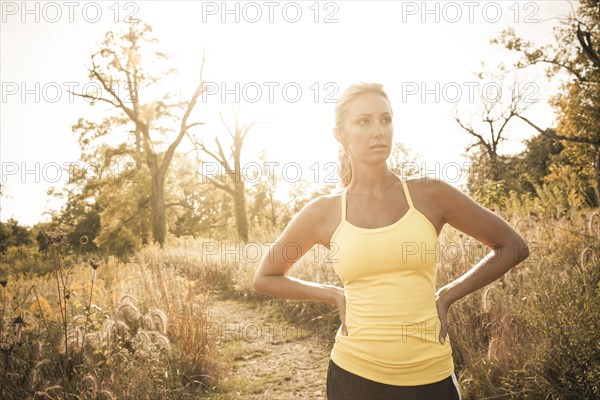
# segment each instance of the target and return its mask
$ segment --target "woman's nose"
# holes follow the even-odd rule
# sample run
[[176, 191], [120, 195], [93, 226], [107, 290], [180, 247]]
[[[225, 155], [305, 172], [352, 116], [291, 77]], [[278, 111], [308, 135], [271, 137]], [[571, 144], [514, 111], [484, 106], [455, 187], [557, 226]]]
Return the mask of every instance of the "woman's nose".
[[384, 129], [382, 124], [376, 124], [374, 130], [374, 135], [376, 136], [380, 136], [384, 134]]

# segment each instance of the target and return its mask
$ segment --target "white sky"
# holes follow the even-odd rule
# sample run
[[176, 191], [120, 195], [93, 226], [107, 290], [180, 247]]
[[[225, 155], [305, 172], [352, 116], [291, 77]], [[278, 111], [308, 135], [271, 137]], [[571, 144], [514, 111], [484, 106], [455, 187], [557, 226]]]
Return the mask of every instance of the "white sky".
[[[285, 163], [297, 162], [303, 169], [301, 176], [314, 181], [314, 163], [318, 162], [322, 185], [326, 162], [337, 161], [337, 143], [331, 133], [334, 103], [324, 102], [327, 93], [335, 100], [349, 83], [372, 80], [383, 84], [394, 107], [394, 139], [409, 147], [430, 170], [465, 163], [461, 155], [470, 140], [451, 117], [457, 99], [464, 114], [475, 113], [476, 102], [469, 102], [469, 88], [483, 60], [492, 70], [501, 60], [509, 61], [508, 52], [488, 42], [506, 27], [513, 27], [519, 35], [538, 44], [552, 42], [551, 30], [577, 3], [559, 1], [437, 1], [369, 1], [227, 2], [232, 14], [224, 14], [223, 3], [182, 1], [91, 2], [2, 2], [1, 59], [0, 159], [5, 193], [0, 206], [0, 221], [13, 217], [28, 226], [44, 219], [44, 210], [60, 208], [60, 203], [46, 195], [48, 188], [66, 181], [69, 175], [63, 172], [57, 183], [55, 166], [79, 161], [80, 151], [70, 127], [81, 117], [101, 116], [105, 106], [90, 107], [83, 99], [70, 99], [67, 92], [57, 93], [54, 89], [89, 83], [86, 70], [92, 52], [108, 30], [120, 30], [128, 25], [121, 20], [130, 13], [153, 27], [163, 49], [174, 56], [172, 64], [180, 70], [176, 89], [189, 94], [196, 86], [201, 52], [206, 47], [205, 79], [233, 90], [236, 82], [252, 96], [256, 87], [262, 88], [262, 97], [254, 104], [241, 99], [242, 119], [267, 121], [252, 128], [244, 148], [244, 162], [252, 161], [263, 147], [270, 162], [280, 162], [273, 171], [281, 177]], [[527, 113], [542, 126], [553, 124], [553, 114], [546, 103], [548, 95], [556, 91], [557, 82], [548, 83], [541, 68], [519, 72], [520, 91], [532, 94], [535, 103]], [[198, 131], [210, 138], [222, 131], [217, 112], [230, 116], [235, 96], [229, 95], [224, 104], [217, 95], [198, 105], [193, 119], [210, 123]], [[520, 141], [534, 134], [531, 130], [515, 122], [503, 151], [509, 154], [523, 149]], [[296, 86], [303, 91], [295, 104], [281, 90], [287, 84], [290, 88], [287, 94], [292, 97]], [[527, 83], [534, 83], [540, 91], [524, 90]], [[266, 81], [275, 85], [273, 102]], [[183, 142], [180, 151], [188, 150], [191, 144]], [[298, 9], [302, 12], [296, 23], [292, 23]], [[432, 91], [422, 99], [422, 88]], [[251, 22], [260, 10], [259, 22]], [[282, 199], [289, 188], [283, 187]], [[315, 87], [320, 90], [315, 101]], [[335, 21], [325, 23], [326, 16]]]

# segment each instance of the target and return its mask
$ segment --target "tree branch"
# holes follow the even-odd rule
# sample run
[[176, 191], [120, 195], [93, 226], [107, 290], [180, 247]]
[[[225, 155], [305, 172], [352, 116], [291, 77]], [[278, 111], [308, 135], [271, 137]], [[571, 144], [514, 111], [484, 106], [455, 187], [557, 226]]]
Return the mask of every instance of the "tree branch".
[[97, 68], [92, 56], [92, 62], [93, 68], [89, 71], [101, 84], [106, 91], [115, 99], [118, 104], [118, 107], [122, 109], [131, 120], [137, 125], [141, 127], [142, 132], [147, 132], [148, 128], [144, 122], [140, 121], [135, 112], [126, 106], [120, 98], [108, 84], [96, 69]]
[[216, 181], [215, 179], [208, 177], [208, 180], [216, 187], [230, 194], [233, 194], [233, 189], [231, 189], [228, 185], [222, 184]]
[[[177, 137], [173, 143], [168, 148], [163, 159], [160, 169], [161, 175], [165, 174], [174, 152], [186, 133], [189, 127], [187, 121], [197, 102], [198, 97], [203, 93], [203, 71], [205, 64], [205, 51], [203, 48], [202, 59], [200, 69], [200, 75], [199, 77], [200, 81], [198, 86], [193, 94], [191, 99], [181, 120], [180, 129]], [[191, 125], [194, 126], [201, 123], [195, 123]]]
[[76, 93], [69, 90], [67, 90], [67, 92], [76, 96], [80, 97], [97, 101], [101, 101], [106, 102], [112, 105], [116, 108], [120, 108], [118, 103], [116, 103], [108, 99], [101, 97], [97, 97], [86, 94], [80, 93]]
[[179, 206], [193, 210], [195, 210], [194, 207], [193, 207], [188, 204], [181, 202], [175, 202], [173, 203], [169, 203], [165, 204], [165, 208], [168, 208], [174, 206]]
[[490, 146], [484, 139], [481, 135], [476, 133], [473, 129], [464, 125], [460, 119], [461, 118], [455, 117], [455, 119], [461, 128], [462, 128], [467, 132], [477, 138], [481, 144], [485, 147], [490, 155], [493, 154], [493, 150]]
[[142, 200], [139, 204], [138, 209], [133, 215], [126, 219], [121, 218], [122, 224], [123, 225], [127, 224], [129, 222], [142, 212], [142, 211], [147, 205], [150, 199], [148, 196]]
[[187, 131], [191, 128], [197, 126], [205, 125], [205, 123], [203, 122], [196, 122], [185, 126], [185, 131]]
[[582, 23], [579, 21], [577, 31], [577, 37], [583, 51], [591, 62], [598, 68], [600, 69], [600, 58], [593, 48], [591, 41], [591, 36], [589, 32], [585, 32], [581, 30]]
[[539, 59], [530, 62], [529, 65], [533, 65], [539, 63], [546, 63], [558, 66], [565, 69], [570, 72], [577, 77], [577, 79], [581, 81], [582, 82], [587, 82], [587, 79], [576, 70], [572, 67], [566, 64], [562, 63], [559, 62], [555, 60], [543, 59]]
[[551, 128], [543, 129], [538, 126], [532, 122], [528, 119], [518, 114], [514, 114], [519, 118], [535, 129], [540, 133], [552, 139], [557, 140], [563, 140], [573, 142], [591, 144], [596, 146], [600, 146], [600, 140], [595, 141], [590, 139], [577, 137], [569, 137], [557, 134], [555, 129]]
[[231, 172], [233, 171], [231, 167], [227, 161], [227, 157], [225, 155], [219, 140], [218, 137], [215, 136], [215, 141], [217, 145], [218, 150], [221, 157], [221, 161], [226, 170], [226, 171]]

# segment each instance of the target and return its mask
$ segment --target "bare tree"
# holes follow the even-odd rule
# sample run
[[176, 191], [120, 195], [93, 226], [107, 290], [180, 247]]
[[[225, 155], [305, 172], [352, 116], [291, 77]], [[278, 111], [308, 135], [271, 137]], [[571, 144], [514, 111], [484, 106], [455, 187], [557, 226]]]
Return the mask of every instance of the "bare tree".
[[[227, 155], [217, 135], [214, 139], [216, 146], [216, 150], [209, 149], [202, 140], [199, 140], [192, 135], [189, 135], [197, 150], [209, 156], [219, 164], [223, 169], [220, 180], [213, 177], [205, 177], [215, 187], [228, 193], [232, 198], [234, 202], [237, 232], [240, 240], [248, 242], [248, 222], [246, 206], [245, 185], [244, 177], [242, 173], [241, 158], [243, 144], [250, 129], [257, 123], [256, 121], [246, 124], [240, 124], [239, 117], [239, 110], [234, 110], [234, 126], [230, 127], [225, 121], [222, 114], [220, 113], [220, 118], [228, 133], [232, 141], [228, 154]], [[199, 155], [197, 156], [202, 162], [206, 162], [201, 159]]]
[[479, 96], [481, 107], [481, 117], [479, 121], [483, 123], [483, 127], [475, 128], [473, 123], [462, 120], [456, 109], [454, 115], [455, 120], [461, 128], [475, 139], [473, 143], [466, 147], [467, 152], [478, 146], [484, 149], [490, 163], [490, 178], [495, 181], [501, 180], [503, 167], [502, 164], [502, 157], [499, 153], [499, 148], [501, 143], [506, 140], [507, 129], [509, 122], [527, 109], [530, 105], [523, 101], [524, 94], [518, 91], [511, 90], [510, 100], [506, 103], [502, 102], [500, 98], [494, 98], [492, 102], [482, 91], [479, 91]]

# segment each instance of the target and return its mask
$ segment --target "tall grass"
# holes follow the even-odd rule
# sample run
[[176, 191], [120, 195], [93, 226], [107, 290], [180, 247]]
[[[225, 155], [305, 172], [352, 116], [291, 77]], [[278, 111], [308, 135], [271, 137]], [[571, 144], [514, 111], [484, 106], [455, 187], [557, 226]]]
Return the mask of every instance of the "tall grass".
[[203, 284], [183, 276], [164, 264], [153, 249], [149, 249], [136, 263], [124, 264], [110, 260], [102, 265], [96, 260], [92, 263], [58, 262], [54, 274], [14, 274], [2, 279], [2, 305], [0, 325], [0, 399], [46, 398], [51, 399], [194, 399], [217, 384], [224, 369], [218, 362], [215, 346], [205, 329], [209, 316], [209, 292]]
[[[599, 381], [600, 351], [597, 326], [600, 313], [599, 290], [600, 269], [598, 263], [600, 252], [598, 233], [588, 229], [594, 213], [574, 211], [561, 219], [541, 221], [516, 215], [506, 217], [526, 239], [532, 252], [527, 260], [510, 271], [504, 277], [454, 304], [450, 311], [450, 333], [460, 381], [469, 398], [570, 399], [595, 398], [600, 395]], [[464, 273], [478, 261], [479, 252], [470, 251], [457, 263], [441, 263], [438, 278], [440, 286]], [[447, 231], [446, 240], [464, 240], [461, 234]]]
[[[335, 308], [325, 303], [292, 301], [257, 294], [252, 289], [253, 273], [271, 235], [262, 232], [267, 239], [258, 243], [214, 242], [204, 239], [172, 239], [165, 251], [151, 245], [139, 252], [134, 263], [124, 264], [109, 260], [94, 271], [88, 262], [70, 264], [66, 284], [57, 286], [56, 272], [38, 275], [27, 272], [15, 272], [0, 280], [2, 295], [0, 315], [0, 398], [189, 399], [202, 398], [204, 392], [218, 387], [227, 370], [206, 327], [210, 322], [211, 299], [216, 291], [259, 306], [263, 303], [275, 305], [283, 319], [303, 324], [318, 324], [324, 340], [332, 339], [339, 322]], [[464, 399], [575, 399], [600, 398], [600, 344], [598, 326], [600, 317], [600, 216], [597, 211], [565, 210], [560, 218], [520, 211], [528, 207], [513, 207], [504, 217], [529, 243], [531, 256], [497, 281], [455, 303], [449, 312], [449, 332], [457, 374]], [[447, 225], [440, 235], [441, 255], [437, 265], [437, 288], [456, 279], [475, 265], [490, 250]], [[315, 248], [292, 267], [290, 275], [303, 279], [332, 284], [340, 284], [323, 247]]]
[[[504, 213], [503, 217], [527, 240], [531, 251], [530, 257], [493, 283], [456, 302], [449, 312], [449, 330], [456, 370], [465, 399], [591, 399], [600, 397], [600, 337], [598, 328], [600, 317], [600, 218], [597, 211], [565, 210], [561, 218], [538, 217], [519, 212], [523, 207]], [[175, 246], [162, 255], [174, 265], [209, 263], [203, 279], [225, 288], [230, 294], [246, 301], [267, 302], [277, 305], [284, 319], [304, 323], [319, 322], [328, 327], [327, 334], [332, 336], [339, 321], [335, 309], [324, 303], [291, 301], [254, 294], [252, 287], [252, 277], [257, 264], [255, 257], [247, 256], [250, 246], [239, 244], [239, 253], [232, 252], [236, 243], [223, 243], [207, 252], [206, 241], [190, 245], [189, 241], [183, 246]], [[489, 252], [488, 248], [447, 225], [440, 235], [441, 255], [437, 265], [437, 288], [463, 275]], [[323, 262], [325, 257], [322, 252], [315, 262], [314, 254], [306, 254], [290, 271], [291, 276], [318, 282], [339, 284], [330, 264]]]

